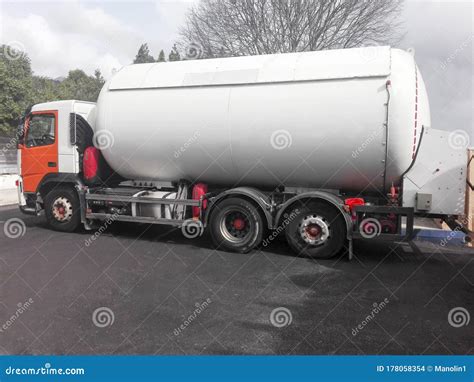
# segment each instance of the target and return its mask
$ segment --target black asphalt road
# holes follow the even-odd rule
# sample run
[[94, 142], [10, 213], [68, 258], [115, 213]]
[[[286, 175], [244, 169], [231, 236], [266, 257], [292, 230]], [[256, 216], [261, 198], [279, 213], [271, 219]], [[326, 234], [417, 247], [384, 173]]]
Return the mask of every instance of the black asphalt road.
[[[49, 231], [42, 218], [24, 216], [14, 207], [0, 208], [1, 229], [12, 224], [11, 218], [22, 218], [26, 225], [25, 235], [11, 239], [0, 229], [0, 354], [337, 354], [473, 354], [474, 322], [464, 325], [468, 316], [474, 315], [473, 277], [474, 273], [474, 250], [450, 245], [442, 248], [438, 243], [416, 242], [414, 246], [369, 242], [356, 244], [356, 258], [350, 262], [344, 258], [322, 261], [294, 257], [282, 239], [269, 247], [245, 255], [214, 251], [207, 237], [191, 240], [184, 238], [180, 231], [158, 226], [115, 224], [87, 246], [91, 232], [68, 234]], [[448, 317], [454, 307], [458, 313]]]

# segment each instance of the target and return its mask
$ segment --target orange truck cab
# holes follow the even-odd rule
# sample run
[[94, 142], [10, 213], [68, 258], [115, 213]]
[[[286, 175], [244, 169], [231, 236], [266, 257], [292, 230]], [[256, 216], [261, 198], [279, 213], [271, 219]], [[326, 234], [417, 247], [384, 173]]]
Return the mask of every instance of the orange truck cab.
[[[22, 212], [30, 214], [39, 214], [43, 209], [48, 214], [54, 214], [58, 217], [64, 216], [64, 221], [70, 216], [74, 204], [72, 200], [67, 200], [68, 192], [64, 193], [64, 189], [80, 186], [81, 158], [77, 130], [79, 120], [86, 127], [81, 139], [91, 141], [92, 137], [92, 129], [89, 123], [92, 119], [96, 103], [70, 100], [36, 104], [25, 114], [19, 129], [18, 154], [18, 171], [19, 175], [18, 186], [19, 205]], [[45, 208], [49, 201], [49, 208]]]

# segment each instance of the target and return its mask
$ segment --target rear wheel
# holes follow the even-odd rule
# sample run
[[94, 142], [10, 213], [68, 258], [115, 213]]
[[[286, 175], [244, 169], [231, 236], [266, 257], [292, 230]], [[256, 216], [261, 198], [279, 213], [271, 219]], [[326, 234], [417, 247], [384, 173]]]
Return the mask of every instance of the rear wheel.
[[257, 208], [247, 200], [238, 198], [230, 198], [224, 200], [217, 205], [211, 215], [210, 220], [210, 230], [211, 236], [216, 247], [229, 251], [243, 253], [250, 251], [259, 244], [262, 240], [264, 228], [263, 227], [263, 220]]
[[286, 227], [285, 231], [286, 239], [293, 250], [299, 254], [313, 258], [326, 259], [333, 257], [340, 251], [344, 244], [345, 236], [345, 224], [343, 216], [334, 208], [323, 202], [316, 201], [310, 202], [306, 205], [299, 205], [294, 208], [289, 215], [293, 217]]
[[49, 192], [44, 199], [44, 203], [45, 215], [48, 223], [53, 229], [64, 232], [72, 232], [77, 229], [80, 223], [80, 207], [78, 195], [72, 188], [66, 187], [58, 187]]

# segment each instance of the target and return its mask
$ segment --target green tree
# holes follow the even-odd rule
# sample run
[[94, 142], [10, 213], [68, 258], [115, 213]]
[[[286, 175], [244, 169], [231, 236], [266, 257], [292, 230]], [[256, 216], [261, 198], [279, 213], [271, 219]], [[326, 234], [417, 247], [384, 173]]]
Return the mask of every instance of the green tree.
[[165, 54], [163, 50], [162, 49], [159, 53], [159, 55], [157, 61], [158, 62], [165, 62], [166, 60]]
[[6, 45], [0, 45], [0, 132], [3, 133], [11, 134], [15, 131], [19, 118], [24, 112], [27, 107], [31, 104], [33, 92], [33, 85], [31, 65], [29, 57], [25, 53], [17, 51]]
[[133, 62], [133, 64], [148, 63], [156, 62], [155, 61], [152, 55], [150, 54], [149, 49], [147, 43], [145, 43], [141, 45]]
[[59, 84], [59, 94], [58, 99], [74, 99], [95, 102], [104, 83], [105, 82], [99, 70], [96, 70], [94, 76], [89, 76], [79, 69], [70, 71], [66, 79]]
[[100, 69], [96, 69], [94, 73], [95, 87], [94, 93], [95, 95], [94, 102], [96, 101], [102, 88], [105, 83], [105, 80], [101, 73]]
[[169, 61], [180, 61], [181, 59], [180, 54], [176, 45], [177, 44], [174, 44], [171, 51], [169, 55]]
[[6, 45], [0, 45], [0, 133], [11, 135], [16, 129], [18, 120], [24, 113], [27, 107], [34, 104], [58, 100], [73, 99], [95, 102], [105, 81], [99, 69], [96, 69], [93, 76], [89, 76], [79, 69], [70, 71], [67, 77], [62, 81], [54, 80], [47, 77], [33, 75], [30, 60], [26, 53], [15, 51]]
[[32, 104], [52, 101], [60, 99], [59, 88], [60, 82], [51, 79], [47, 77], [41, 76], [33, 76], [33, 89]]

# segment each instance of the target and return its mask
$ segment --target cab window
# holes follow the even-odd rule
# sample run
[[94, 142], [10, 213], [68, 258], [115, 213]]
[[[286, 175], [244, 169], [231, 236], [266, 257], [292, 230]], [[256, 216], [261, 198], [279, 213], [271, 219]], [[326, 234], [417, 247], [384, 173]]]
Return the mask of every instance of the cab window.
[[29, 122], [28, 131], [27, 129], [26, 146], [29, 147], [33, 147], [49, 145], [55, 143], [55, 116], [52, 114], [40, 114], [36, 115], [32, 115]]

